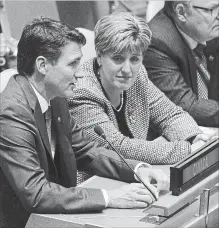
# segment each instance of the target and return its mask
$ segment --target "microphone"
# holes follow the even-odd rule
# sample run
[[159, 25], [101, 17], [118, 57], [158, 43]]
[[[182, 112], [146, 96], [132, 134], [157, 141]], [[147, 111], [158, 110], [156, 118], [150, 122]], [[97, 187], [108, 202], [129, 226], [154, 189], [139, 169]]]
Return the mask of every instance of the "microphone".
[[152, 195], [154, 198], [156, 202], [158, 199], [157, 197], [147, 185], [147, 184], [143, 182], [143, 181], [140, 177], [130, 166], [120, 153], [118, 152], [117, 151], [113, 145], [108, 141], [105, 134], [103, 130], [100, 126], [95, 126], [94, 129], [95, 133], [105, 140], [111, 147], [122, 160], [132, 172], [144, 186]]

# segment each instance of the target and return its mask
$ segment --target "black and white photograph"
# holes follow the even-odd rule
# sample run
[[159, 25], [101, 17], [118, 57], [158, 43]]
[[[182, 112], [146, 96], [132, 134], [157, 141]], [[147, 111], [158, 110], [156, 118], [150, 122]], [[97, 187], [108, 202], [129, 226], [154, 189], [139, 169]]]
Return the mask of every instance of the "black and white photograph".
[[99, 0], [95, 1], [33, 0], [0, 0], [0, 228], [219, 228], [219, 0], [179, 0], [175, 1], [153, 0]]

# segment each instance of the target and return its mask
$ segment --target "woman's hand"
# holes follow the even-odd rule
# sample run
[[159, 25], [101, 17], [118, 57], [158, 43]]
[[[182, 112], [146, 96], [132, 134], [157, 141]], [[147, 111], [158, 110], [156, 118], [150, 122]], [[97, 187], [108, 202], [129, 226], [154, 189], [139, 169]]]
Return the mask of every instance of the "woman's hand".
[[206, 143], [213, 137], [209, 134], [201, 133], [202, 134], [198, 134], [194, 139], [192, 143], [193, 144], [199, 141], [204, 141], [202, 142]]
[[203, 134], [198, 134], [194, 139], [192, 142], [191, 149], [191, 151], [192, 153], [197, 150], [208, 142], [208, 141], [218, 138], [218, 136], [213, 134], [209, 134], [201, 133]]

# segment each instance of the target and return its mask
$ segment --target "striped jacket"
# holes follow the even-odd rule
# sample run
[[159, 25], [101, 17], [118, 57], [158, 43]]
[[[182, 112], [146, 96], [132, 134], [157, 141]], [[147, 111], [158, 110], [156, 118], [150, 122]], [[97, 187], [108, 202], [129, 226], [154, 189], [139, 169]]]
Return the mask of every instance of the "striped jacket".
[[[154, 164], [171, 164], [178, 161], [190, 153], [191, 149], [190, 143], [186, 140], [200, 133], [198, 126], [191, 116], [173, 103], [157, 88], [153, 84], [148, 78], [145, 68], [142, 66], [135, 82], [127, 91], [125, 107], [125, 120], [133, 138], [129, 138], [120, 133], [118, 126], [117, 120], [110, 102], [105, 96], [100, 84], [97, 79], [93, 69], [93, 60], [89, 60], [82, 65], [82, 69], [84, 72], [84, 78], [79, 79], [78, 84], [73, 96], [69, 100], [69, 106], [70, 112], [81, 126], [90, 139], [98, 141], [103, 146], [110, 148], [108, 144], [94, 132], [94, 126], [99, 125], [104, 131], [107, 138], [120, 152], [126, 158], [130, 158]], [[149, 122], [159, 131], [159, 133], [169, 141], [161, 142], [147, 141]]]

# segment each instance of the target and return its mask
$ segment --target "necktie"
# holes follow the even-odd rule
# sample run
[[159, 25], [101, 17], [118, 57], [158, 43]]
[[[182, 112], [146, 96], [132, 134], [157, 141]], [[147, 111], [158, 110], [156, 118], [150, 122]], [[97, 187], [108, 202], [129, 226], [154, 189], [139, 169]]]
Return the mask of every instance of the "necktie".
[[51, 144], [51, 108], [49, 105], [48, 108], [46, 112], [45, 113], [45, 119], [47, 130], [48, 135], [50, 144]]
[[51, 129], [51, 120], [52, 122], [51, 113], [51, 106], [48, 106], [48, 108], [46, 112], [45, 113], [45, 119], [47, 130], [49, 141], [51, 149], [52, 155], [53, 159], [54, 158], [55, 152], [55, 137]]
[[198, 67], [197, 74], [197, 82], [198, 94], [198, 98], [201, 98], [208, 99], [208, 89], [207, 85], [210, 80], [210, 75], [208, 71], [207, 70], [207, 61], [203, 51], [204, 45], [200, 44], [198, 44], [196, 48], [194, 50], [194, 55], [197, 67]]
[[199, 58], [201, 61], [201, 63], [205, 66], [203, 67], [207, 67], [207, 61], [205, 56], [203, 50], [205, 46], [201, 44], [198, 44], [194, 50], [196, 54]]

